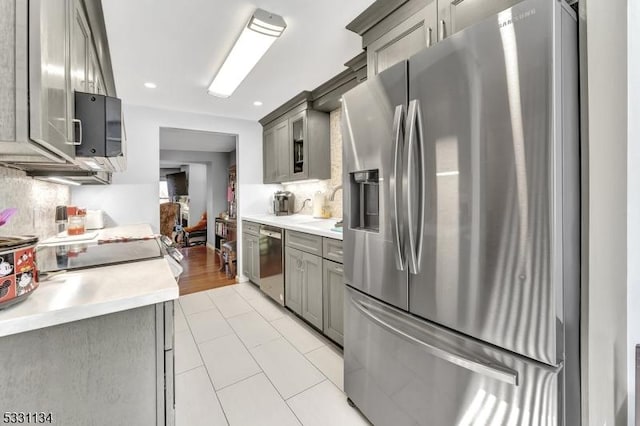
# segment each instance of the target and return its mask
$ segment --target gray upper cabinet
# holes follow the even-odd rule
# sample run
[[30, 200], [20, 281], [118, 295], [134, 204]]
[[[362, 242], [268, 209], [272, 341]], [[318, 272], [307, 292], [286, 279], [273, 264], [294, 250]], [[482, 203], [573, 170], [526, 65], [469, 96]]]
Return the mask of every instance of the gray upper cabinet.
[[274, 129], [275, 151], [275, 182], [280, 182], [288, 180], [289, 172], [289, 165], [288, 161], [290, 150], [290, 134], [289, 129], [290, 129], [288, 120], [284, 120], [275, 125]]
[[264, 131], [263, 136], [263, 179], [264, 183], [274, 183], [288, 180], [289, 172], [289, 165], [288, 161], [289, 155], [289, 123], [287, 119], [283, 119]]
[[28, 29], [29, 39], [28, 47], [29, 69], [29, 104], [30, 138], [46, 149], [71, 162], [75, 157], [75, 148], [72, 144], [72, 113], [69, 102], [71, 90], [69, 83], [72, 74], [68, 64], [69, 16], [71, 7], [70, 0], [37, 0], [29, 3]]
[[443, 39], [471, 25], [506, 9], [522, 1], [523, 0], [440, 0], [438, 3], [438, 26], [439, 40]]
[[367, 73], [369, 78], [391, 66], [442, 40], [458, 31], [510, 7], [523, 0], [378, 0], [347, 25], [347, 29], [362, 35], [363, 46], [367, 51]]
[[275, 137], [275, 128], [273, 127], [263, 132], [263, 183], [272, 183], [276, 182], [277, 168], [277, 164], [276, 155], [277, 151]]
[[329, 113], [316, 111], [311, 108], [311, 92], [304, 92], [259, 121], [264, 126], [263, 139], [263, 171], [264, 183], [276, 183], [307, 179], [328, 179], [330, 175], [330, 152]]
[[430, 3], [384, 34], [367, 46], [367, 70], [370, 77], [407, 58], [436, 42], [437, 8], [435, 1]]
[[0, 55], [3, 59], [0, 65], [0, 161], [14, 164], [28, 171], [41, 170], [80, 170], [85, 167], [75, 162], [75, 145], [80, 133], [80, 123], [74, 119], [74, 91], [103, 93], [115, 96], [115, 88], [102, 9], [100, 2], [77, 0], [2, 0], [0, 4]]

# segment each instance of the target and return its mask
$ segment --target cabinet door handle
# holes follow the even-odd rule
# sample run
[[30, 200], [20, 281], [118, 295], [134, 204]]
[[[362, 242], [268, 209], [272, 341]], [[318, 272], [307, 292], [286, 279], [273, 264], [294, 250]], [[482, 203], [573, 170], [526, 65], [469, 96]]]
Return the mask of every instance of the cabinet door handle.
[[444, 40], [446, 37], [446, 25], [445, 20], [440, 20], [439, 23], [439, 33], [440, 31], [439, 38], [440, 40]]
[[432, 45], [432, 28], [430, 27], [428, 27], [427, 32], [427, 47], [431, 47]]
[[[71, 120], [74, 125], [74, 140], [70, 142], [66, 142], [67, 144], [72, 145], [78, 146], [82, 144], [82, 123], [80, 119], [73, 119]], [[77, 141], [75, 137], [76, 133], [76, 128], [78, 129], [78, 133], [77, 131], [78, 136]]]
[[343, 255], [343, 251], [341, 250], [337, 250], [335, 253], [338, 255], [342, 256]]
[[343, 268], [339, 267], [337, 267], [336, 266], [335, 271], [339, 273], [343, 273]]

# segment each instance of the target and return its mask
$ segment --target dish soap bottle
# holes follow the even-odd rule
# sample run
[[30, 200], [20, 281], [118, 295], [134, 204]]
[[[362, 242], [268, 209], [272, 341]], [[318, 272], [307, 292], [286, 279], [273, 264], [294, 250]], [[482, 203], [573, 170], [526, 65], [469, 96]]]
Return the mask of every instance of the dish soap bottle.
[[324, 195], [321, 191], [317, 191], [313, 197], [313, 218], [323, 218], [324, 214], [326, 199]]

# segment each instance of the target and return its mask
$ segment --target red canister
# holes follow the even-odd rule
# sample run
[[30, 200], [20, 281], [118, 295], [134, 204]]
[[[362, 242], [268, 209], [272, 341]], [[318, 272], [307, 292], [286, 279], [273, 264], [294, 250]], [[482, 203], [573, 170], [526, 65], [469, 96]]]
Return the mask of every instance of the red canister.
[[23, 237], [10, 237], [0, 236], [0, 310], [21, 301], [27, 298], [38, 286], [38, 279], [36, 261], [36, 252], [35, 248], [38, 241], [36, 237], [27, 236]]

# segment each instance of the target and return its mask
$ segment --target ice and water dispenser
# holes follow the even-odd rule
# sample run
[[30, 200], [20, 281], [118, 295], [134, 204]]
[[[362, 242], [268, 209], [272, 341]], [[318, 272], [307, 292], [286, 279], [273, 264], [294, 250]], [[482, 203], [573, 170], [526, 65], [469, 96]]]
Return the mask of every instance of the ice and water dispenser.
[[351, 229], [379, 232], [379, 212], [380, 208], [379, 201], [380, 193], [379, 170], [371, 170], [352, 172], [349, 177], [350, 192], [351, 196], [350, 199], [351, 205], [349, 210]]

